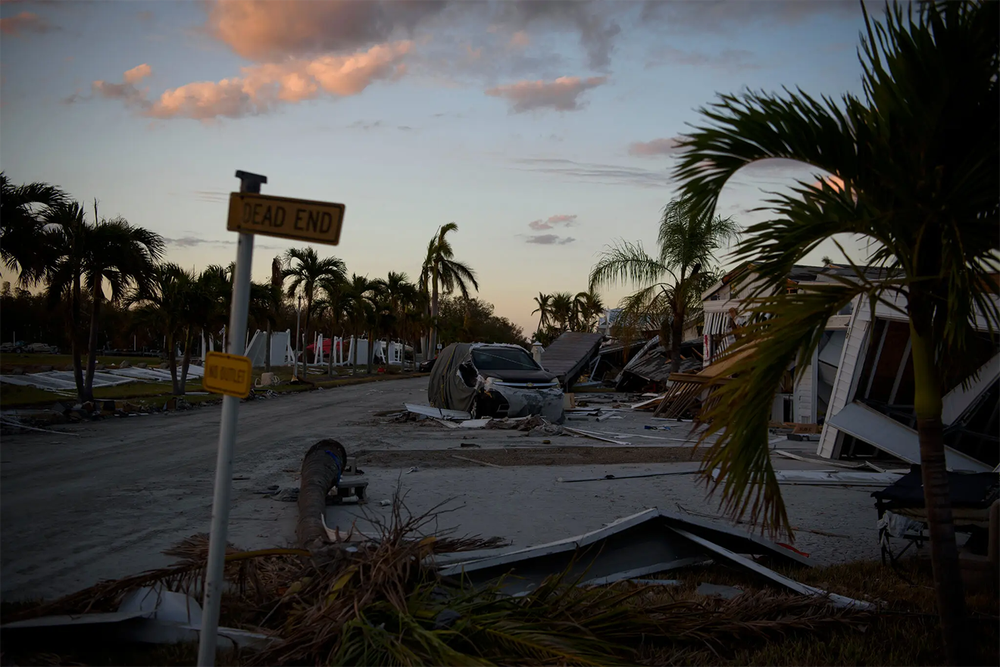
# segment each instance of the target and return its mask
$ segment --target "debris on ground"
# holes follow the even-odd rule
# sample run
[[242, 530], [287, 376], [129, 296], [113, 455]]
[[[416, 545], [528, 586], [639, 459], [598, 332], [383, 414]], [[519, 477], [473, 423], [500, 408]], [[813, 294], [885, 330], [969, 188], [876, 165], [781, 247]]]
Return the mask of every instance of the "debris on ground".
[[[509, 595], [499, 584], [478, 584], [445, 575], [436, 564], [441, 557], [462, 558], [458, 553], [479, 554], [503, 544], [501, 540], [429, 534], [425, 530], [439, 519], [433, 514], [410, 517], [397, 494], [389, 521], [375, 524], [377, 533], [370, 538], [329, 540], [315, 550], [289, 549], [242, 550], [227, 548], [225, 573], [228, 586], [222, 600], [224, 622], [262, 644], [238, 654], [235, 664], [383, 664], [398, 661], [403, 654], [411, 664], [637, 664], [645, 649], [671, 647], [681, 650], [711, 644], [734, 649], [756, 639], [837, 628], [851, 629], [870, 622], [870, 614], [859, 610], [832, 610], [824, 600], [770, 594], [764, 591], [730, 600], [676, 598], [677, 586], [641, 581], [626, 586], [579, 586], [571, 573], [553, 568], [537, 587], [518, 596]], [[207, 535], [192, 537], [166, 553], [179, 559], [170, 567], [100, 584], [63, 598], [19, 611], [5, 621], [21, 623], [52, 614], [93, 616], [118, 612], [126, 599], [145, 598], [151, 589], [173, 592], [171, 604], [187, 613], [195, 614], [193, 597], [201, 590], [208, 547]], [[50, 649], [44, 638], [39, 638], [39, 650]]]
[[720, 585], [704, 582], [698, 584], [695, 593], [699, 595], [710, 597], [717, 597], [726, 600], [731, 600], [744, 593], [742, 589], [731, 586]]

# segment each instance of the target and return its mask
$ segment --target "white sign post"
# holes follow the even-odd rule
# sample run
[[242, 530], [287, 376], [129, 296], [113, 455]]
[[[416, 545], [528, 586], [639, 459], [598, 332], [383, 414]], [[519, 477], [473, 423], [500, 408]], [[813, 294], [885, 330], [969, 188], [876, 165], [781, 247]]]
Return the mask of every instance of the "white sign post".
[[[345, 208], [343, 204], [260, 195], [260, 186], [267, 183], [267, 177], [237, 170], [236, 175], [241, 181], [240, 193], [231, 193], [227, 229], [239, 232], [236, 264], [226, 353], [240, 357], [244, 356], [246, 339], [238, 333], [246, 332], [248, 312], [254, 234], [262, 234], [307, 242], [338, 245]], [[214, 666], [221, 598], [223, 588], [234, 449], [240, 398], [233, 395], [250, 389], [237, 386], [239, 379], [249, 380], [246, 370], [241, 377], [239, 363], [250, 364], [249, 359], [231, 359], [232, 382], [216, 388], [220, 392], [225, 389], [231, 392], [223, 397], [208, 558], [207, 562], [198, 661], [200, 667]], [[299, 341], [297, 332], [296, 345], [302, 343], [303, 359], [305, 355], [304, 340]]]
[[[240, 398], [225, 394], [223, 401], [216, 469], [211, 527], [203, 604], [203, 611], [198, 658], [198, 666], [209, 667], [215, 664], [219, 614], [224, 578], [225, 553], [227, 544], [228, 518], [230, 507], [233, 458]], [[227, 353], [241, 356], [245, 353], [244, 338], [238, 333], [246, 330], [247, 322], [254, 237], [253, 233], [241, 232], [239, 236], [230, 317]], [[236, 177], [241, 179], [240, 192], [259, 193], [261, 184], [267, 183], [267, 177], [237, 170]]]

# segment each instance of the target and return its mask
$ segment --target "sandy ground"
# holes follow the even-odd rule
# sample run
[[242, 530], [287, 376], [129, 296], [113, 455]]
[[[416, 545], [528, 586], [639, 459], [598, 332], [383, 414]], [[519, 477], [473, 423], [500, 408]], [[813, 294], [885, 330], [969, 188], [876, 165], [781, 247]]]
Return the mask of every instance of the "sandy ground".
[[[569, 479], [696, 470], [688, 424], [671, 424], [669, 430], [645, 428], [667, 425], [645, 413], [623, 411], [614, 420], [573, 419], [568, 426], [624, 436], [630, 446], [616, 446], [577, 436], [533, 436], [506, 430], [461, 430], [415, 422], [398, 423], [376, 413], [402, 407], [404, 402], [426, 403], [426, 377], [324, 390], [241, 404], [229, 541], [250, 548], [290, 544], [294, 538], [296, 505], [263, 497], [258, 491], [273, 485], [295, 487], [302, 455], [319, 438], [333, 437], [344, 443], [370, 482], [367, 505], [328, 508], [328, 525], [345, 529], [388, 514], [378, 501], [390, 499], [399, 484], [411, 512], [424, 512], [449, 499], [448, 512], [439, 516], [439, 527], [462, 534], [499, 535], [522, 547], [590, 531], [618, 518], [652, 507], [680, 513], [679, 506], [702, 513], [716, 514], [717, 503], [706, 498], [705, 486], [693, 474], [571, 483]], [[60, 427], [66, 434], [31, 433], [3, 436], [0, 465], [0, 593], [4, 599], [46, 598], [71, 592], [105, 578], [114, 578], [170, 563], [160, 552], [184, 537], [209, 529], [220, 407], [210, 406], [196, 410]], [[833, 538], [799, 530], [794, 544], [820, 564], [878, 557], [872, 488], [787, 486], [783, 488], [793, 526], [839, 535]], [[819, 465], [774, 457], [776, 468], [824, 469]], [[774, 446], [811, 455], [816, 444], [782, 441]], [[500, 468], [454, 459], [456, 455], [491, 463]], [[592, 399], [610, 407], [615, 397], [604, 395]]]

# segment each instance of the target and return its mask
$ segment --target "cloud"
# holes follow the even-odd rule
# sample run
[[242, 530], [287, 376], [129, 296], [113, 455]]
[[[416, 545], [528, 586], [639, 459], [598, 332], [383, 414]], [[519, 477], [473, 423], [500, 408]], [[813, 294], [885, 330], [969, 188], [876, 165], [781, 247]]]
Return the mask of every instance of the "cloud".
[[528, 223], [530, 228], [537, 231], [549, 230], [558, 225], [571, 226], [575, 225], [576, 220], [578, 216], [575, 214], [561, 214], [551, 216], [545, 220], [539, 219]]
[[619, 186], [624, 185], [649, 188], [661, 188], [669, 185], [669, 174], [665, 169], [655, 170], [597, 163], [589, 163], [559, 158], [521, 158], [514, 161], [518, 169], [549, 174], [562, 177], [568, 180]]
[[634, 3], [606, 3], [560, 0], [517, 0], [487, 3], [464, 0], [327, 0], [320, 2], [276, 2], [264, 0], [227, 0], [210, 2], [204, 30], [243, 57], [260, 61], [358, 49], [391, 40], [413, 38], [418, 29], [449, 29], [462, 34], [481, 34], [487, 25], [492, 33], [510, 34], [505, 47], [527, 45], [526, 28], [532, 25], [576, 33], [592, 69], [607, 70], [615, 42], [621, 31], [616, 16], [636, 13]]
[[607, 76], [584, 78], [574, 77], [561, 77], [551, 81], [522, 81], [512, 84], [499, 86], [486, 90], [486, 95], [506, 99], [510, 104], [510, 113], [522, 113], [533, 110], [548, 108], [561, 111], [573, 111], [582, 108], [578, 97], [584, 92], [607, 82]]
[[526, 241], [527, 243], [532, 244], [552, 245], [553, 244], [562, 245], [574, 242], [576, 240], [572, 237], [562, 237], [552, 234], [546, 234], [540, 235], [529, 236]]
[[357, 95], [375, 81], [401, 77], [406, 70], [402, 59], [412, 50], [412, 42], [398, 42], [378, 46], [350, 55], [325, 55], [310, 60], [300, 59], [242, 67], [240, 76], [214, 82], [208, 81], [190, 83], [165, 91], [154, 101], [147, 99], [148, 90], [138, 90], [134, 84], [151, 74], [148, 64], [127, 71], [122, 84], [95, 81], [93, 85], [94, 92], [106, 98], [123, 100], [128, 106], [140, 109], [144, 115], [159, 119], [182, 118], [209, 120], [221, 117], [233, 118], [268, 113], [281, 104], [294, 103], [313, 99], [323, 94], [339, 97]]
[[647, 142], [634, 142], [629, 144], [628, 149], [628, 154], [632, 156], [647, 157], [666, 155], [673, 155], [677, 153], [679, 148], [680, 137], [654, 139]]
[[167, 244], [182, 247], [193, 247], [204, 244], [209, 244], [213, 245], [230, 243], [232, 242], [209, 240], [192, 236], [186, 236], [179, 238], [164, 238], [164, 240]]
[[759, 69], [761, 66], [753, 61], [755, 56], [752, 52], [740, 49], [724, 49], [716, 53], [707, 54], [694, 51], [685, 51], [671, 46], [661, 46], [654, 50], [646, 68], [667, 64], [682, 65], [723, 70], [732, 72]]
[[142, 64], [124, 72], [123, 82], [119, 84], [99, 80], [92, 82], [92, 90], [95, 95], [109, 99], [121, 100], [128, 108], [147, 108], [149, 104], [147, 99], [148, 89], [140, 89], [136, 86], [141, 80], [150, 76], [152, 71], [148, 64]]
[[5, 18], [0, 18], [0, 34], [15, 36], [21, 36], [29, 33], [38, 34], [44, 34], [51, 31], [60, 29], [51, 24], [44, 18], [30, 12], [22, 11], [14, 16]]
[[355, 129], [370, 130], [379, 128], [384, 126], [381, 120], [377, 120], [372, 122], [366, 122], [359, 119], [347, 127], [350, 129]]
[[388, 41], [403, 35], [410, 36], [418, 24], [441, 13], [450, 3], [440, 0], [387, 1], [383, 0], [329, 0], [321, 2], [278, 2], [263, 0], [229, 0], [210, 4], [205, 27], [210, 34], [230, 47], [238, 55], [254, 60], [269, 60], [357, 50]]
[[148, 22], [152, 20], [154, 15], [152, 11], [148, 10], [144, 10], [137, 12], [136, 17], [140, 22]]

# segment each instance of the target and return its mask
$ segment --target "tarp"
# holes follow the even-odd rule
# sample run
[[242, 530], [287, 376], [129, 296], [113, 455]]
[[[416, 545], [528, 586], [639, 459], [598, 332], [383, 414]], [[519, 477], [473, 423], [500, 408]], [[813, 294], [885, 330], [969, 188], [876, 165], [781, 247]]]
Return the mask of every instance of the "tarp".
[[471, 412], [477, 389], [466, 384], [459, 372], [459, 366], [471, 358], [472, 343], [454, 343], [441, 350], [432, 368], [428, 386], [428, 399], [431, 406]]

